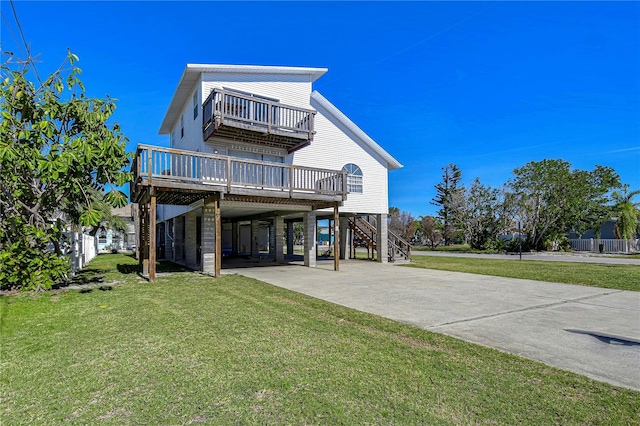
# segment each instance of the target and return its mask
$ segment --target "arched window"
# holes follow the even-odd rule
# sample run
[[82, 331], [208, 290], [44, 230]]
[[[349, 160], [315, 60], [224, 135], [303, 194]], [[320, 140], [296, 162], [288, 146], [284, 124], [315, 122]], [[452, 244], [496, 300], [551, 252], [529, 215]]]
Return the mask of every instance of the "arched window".
[[347, 193], [363, 193], [363, 177], [361, 169], [355, 164], [350, 163], [345, 165], [342, 169], [343, 171], [347, 172]]

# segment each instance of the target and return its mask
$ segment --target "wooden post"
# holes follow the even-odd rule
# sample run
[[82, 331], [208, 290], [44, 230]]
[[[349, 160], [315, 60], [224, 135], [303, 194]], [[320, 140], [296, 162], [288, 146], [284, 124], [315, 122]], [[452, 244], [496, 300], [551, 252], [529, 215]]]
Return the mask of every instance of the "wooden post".
[[[379, 249], [378, 241], [375, 239], [375, 235], [373, 231], [371, 231], [371, 237], [370, 235], [371, 240], [375, 246], [375, 251], [377, 252]], [[371, 257], [371, 259], [374, 259], [374, 248], [372, 244]]]
[[340, 235], [339, 217], [338, 202], [334, 202], [334, 216], [333, 220], [334, 224], [333, 226], [334, 230], [334, 270], [339, 271]]
[[350, 222], [350, 256], [351, 260], [356, 258], [355, 237], [355, 227], [354, 222]]
[[139, 201], [137, 212], [137, 231], [136, 252], [137, 258], [139, 262], [139, 269], [142, 274], [143, 260], [142, 262], [143, 252], [142, 248], [143, 246], [143, 231], [144, 227], [143, 222], [143, 203]]
[[267, 124], [267, 134], [271, 134], [271, 109], [273, 108], [273, 104], [271, 102], [267, 102], [266, 106], [267, 108], [266, 114]]
[[290, 168], [289, 169], [289, 197], [292, 198], [293, 198], [294, 178], [294, 166], [292, 165], [290, 165], [286, 167]]
[[149, 281], [155, 281], [156, 269], [156, 193], [154, 188], [152, 188], [150, 204], [149, 219]]
[[152, 182], [152, 150], [150, 146], [148, 149], [148, 160], [147, 164], [148, 170], [148, 181], [150, 185]]
[[220, 199], [220, 193], [216, 192], [214, 195], [214, 206], [215, 228], [215, 268], [214, 273], [215, 277], [220, 277], [221, 272], [222, 254], [222, 247], [221, 236], [222, 232], [221, 227]]
[[229, 195], [231, 191], [232, 171], [232, 167], [231, 158], [227, 156], [227, 172], [226, 176], [227, 180], [227, 192]]
[[142, 274], [148, 277], [149, 269], [149, 257], [148, 242], [149, 244], [148, 235], [148, 228], [149, 224], [148, 215], [148, 209], [146, 197], [142, 205], [142, 245], [141, 249], [142, 257]]

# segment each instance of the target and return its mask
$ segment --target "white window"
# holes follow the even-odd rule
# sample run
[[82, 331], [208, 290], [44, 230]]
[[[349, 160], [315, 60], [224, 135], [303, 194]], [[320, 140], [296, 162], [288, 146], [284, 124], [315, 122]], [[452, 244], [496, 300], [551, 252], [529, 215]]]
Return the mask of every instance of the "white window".
[[194, 120], [197, 118], [198, 114], [198, 107], [199, 109], [198, 100], [198, 91], [196, 91], [193, 96], [193, 118]]
[[347, 193], [363, 193], [363, 177], [361, 169], [355, 164], [350, 163], [345, 165], [342, 169], [343, 171], [347, 172]]

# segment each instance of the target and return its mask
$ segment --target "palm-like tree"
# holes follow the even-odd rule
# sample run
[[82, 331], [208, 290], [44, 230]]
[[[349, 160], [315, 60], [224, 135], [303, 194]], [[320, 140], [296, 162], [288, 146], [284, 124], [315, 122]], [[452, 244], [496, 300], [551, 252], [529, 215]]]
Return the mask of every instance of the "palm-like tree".
[[629, 192], [629, 185], [625, 184], [623, 187], [621, 192], [617, 191], [612, 193], [612, 198], [614, 202], [614, 211], [617, 216], [617, 225], [616, 223], [618, 237], [622, 239], [631, 239], [635, 236], [638, 226], [638, 221], [640, 218], [640, 202], [633, 203], [633, 197], [640, 195], [640, 190], [637, 190]]

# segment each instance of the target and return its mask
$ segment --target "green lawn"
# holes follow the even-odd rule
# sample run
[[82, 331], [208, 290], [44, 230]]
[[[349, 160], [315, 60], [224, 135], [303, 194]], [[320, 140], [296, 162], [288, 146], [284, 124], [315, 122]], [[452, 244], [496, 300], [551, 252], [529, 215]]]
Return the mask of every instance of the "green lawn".
[[[147, 283], [134, 273], [135, 261], [126, 255], [101, 255], [93, 261], [82, 279], [97, 286], [89, 290], [40, 294], [32, 293], [1, 297], [0, 418], [3, 424], [239, 424], [601, 424], [637, 424], [640, 417], [640, 392], [619, 388], [518, 357], [328, 303], [247, 278], [232, 276], [215, 279], [190, 272], [161, 273], [156, 283]], [[165, 271], [180, 270], [162, 265]]]
[[[466, 244], [454, 244], [447, 246], [441, 245], [432, 250], [429, 246], [416, 245], [412, 246], [412, 251], [434, 251], [443, 252], [466, 253], [484, 253], [491, 254], [504, 253], [504, 250], [483, 250], [471, 249], [470, 245]], [[632, 259], [640, 259], [640, 253], [634, 253], [632, 254], [608, 254], [609, 257]], [[595, 253], [593, 254], [586, 254], [595, 257], [600, 257]]]
[[568, 262], [492, 259], [431, 256], [414, 256], [412, 259], [413, 263], [405, 266], [442, 270], [515, 278], [564, 283], [576, 284], [615, 289], [640, 291], [640, 266], [634, 265], [624, 265]]
[[471, 253], [496, 253], [499, 251], [493, 250], [483, 250], [471, 249], [471, 246], [468, 244], [452, 244], [447, 246], [443, 245], [439, 245], [434, 250], [427, 246], [416, 245], [412, 246], [412, 250], [419, 251], [431, 251], [448, 252]]

